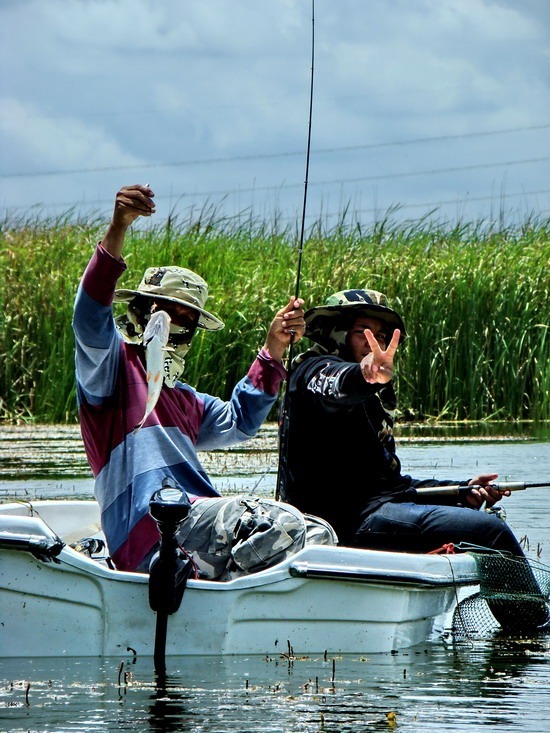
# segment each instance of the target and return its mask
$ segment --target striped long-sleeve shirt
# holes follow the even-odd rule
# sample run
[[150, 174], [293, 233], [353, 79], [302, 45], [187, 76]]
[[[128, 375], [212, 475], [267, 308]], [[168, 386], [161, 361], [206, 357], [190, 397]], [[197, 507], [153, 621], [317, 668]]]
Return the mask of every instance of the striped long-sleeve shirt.
[[133, 432], [143, 414], [147, 395], [147, 381], [142, 348], [125, 342], [114, 325], [112, 303], [117, 281], [126, 268], [124, 261], [113, 258], [100, 244], [87, 267], [79, 287], [75, 303], [73, 324], [76, 340], [76, 375], [80, 425], [87, 456], [95, 479], [95, 494], [101, 509], [102, 526], [114, 564], [121, 570], [135, 570], [158, 540], [158, 530], [148, 511], [151, 495], [161, 486], [163, 477], [171, 477], [186, 490], [192, 501], [197, 497], [218, 495], [197, 456], [197, 451], [225, 447], [253, 437], [274, 404], [280, 382], [286, 375], [284, 367], [262, 350], [243, 379], [234, 387], [230, 401], [225, 401], [199, 391], [180, 381], [173, 390], [163, 386], [159, 401], [141, 430]]

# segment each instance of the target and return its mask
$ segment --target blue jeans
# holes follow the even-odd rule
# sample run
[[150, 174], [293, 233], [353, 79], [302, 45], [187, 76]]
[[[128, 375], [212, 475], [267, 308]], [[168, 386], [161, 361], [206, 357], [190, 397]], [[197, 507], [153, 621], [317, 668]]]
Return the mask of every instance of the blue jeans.
[[456, 544], [463, 542], [482, 547], [506, 551], [523, 558], [523, 551], [509, 526], [497, 516], [473, 509], [453, 506], [426, 505], [409, 502], [397, 503], [388, 501], [364, 519], [355, 536], [355, 545], [366, 547], [414, 552], [426, 552], [437, 549], [448, 543]]
[[[453, 506], [425, 505], [407, 502], [399, 503], [387, 502], [365, 518], [355, 536], [355, 545], [366, 548], [411, 552], [427, 552], [438, 549], [448, 543], [458, 544], [462, 542], [476, 546], [510, 553], [515, 556], [523, 558], [524, 554], [510, 527], [497, 516], [472, 509]], [[539, 628], [549, 621], [548, 609], [537, 582], [527, 564], [513, 579], [494, 578], [497, 584], [505, 583], [509, 591], [518, 594], [518, 600], [495, 599], [487, 600], [491, 611], [503, 628], [512, 632], [522, 632]]]

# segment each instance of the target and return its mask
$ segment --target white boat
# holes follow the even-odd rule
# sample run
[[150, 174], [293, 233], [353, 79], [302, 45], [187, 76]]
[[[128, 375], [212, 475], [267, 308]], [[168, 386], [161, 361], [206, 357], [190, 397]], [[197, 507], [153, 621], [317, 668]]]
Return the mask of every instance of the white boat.
[[[168, 617], [165, 655], [231, 655], [292, 653], [298, 655], [321, 653], [386, 653], [423, 643], [431, 637], [435, 623], [451, 610], [459, 592], [477, 584], [475, 561], [468, 554], [426, 555], [310, 545], [273, 568], [225, 582], [189, 578], [179, 610]], [[154, 655], [156, 614], [149, 605], [148, 574], [113, 571], [103, 559], [92, 558], [69, 546], [83, 538], [102, 538], [98, 505], [93, 501], [41, 501], [0, 504], [0, 654], [4, 657], [28, 657]]]

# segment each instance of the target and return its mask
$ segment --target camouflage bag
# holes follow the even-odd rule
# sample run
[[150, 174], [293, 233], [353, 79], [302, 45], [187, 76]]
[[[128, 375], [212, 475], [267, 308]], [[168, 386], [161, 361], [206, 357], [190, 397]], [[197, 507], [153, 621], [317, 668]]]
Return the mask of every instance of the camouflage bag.
[[194, 503], [188, 516], [178, 531], [178, 541], [194, 560], [202, 576], [211, 579], [227, 580], [258, 571], [276, 564], [303, 548], [306, 543], [317, 544], [337, 544], [337, 538], [332, 527], [322, 519], [304, 514], [291, 505], [262, 498], [240, 497], [202, 499]]

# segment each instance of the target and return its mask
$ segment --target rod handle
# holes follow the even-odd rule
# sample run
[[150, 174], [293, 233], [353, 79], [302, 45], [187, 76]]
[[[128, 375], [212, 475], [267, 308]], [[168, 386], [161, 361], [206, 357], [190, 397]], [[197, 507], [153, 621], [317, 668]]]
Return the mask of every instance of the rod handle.
[[[421, 496], [456, 495], [463, 495], [474, 489], [480, 489], [485, 487], [478, 485], [450, 485], [446, 486], [422, 487], [415, 490]], [[494, 488], [502, 492], [507, 491], [516, 491], [525, 490], [529, 485], [523, 482], [502, 482], [489, 484]], [[550, 484], [541, 484], [541, 486], [550, 486]]]

